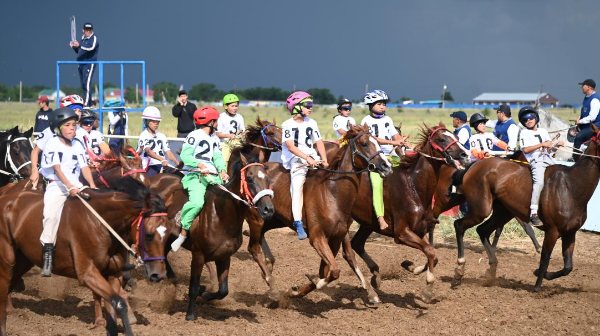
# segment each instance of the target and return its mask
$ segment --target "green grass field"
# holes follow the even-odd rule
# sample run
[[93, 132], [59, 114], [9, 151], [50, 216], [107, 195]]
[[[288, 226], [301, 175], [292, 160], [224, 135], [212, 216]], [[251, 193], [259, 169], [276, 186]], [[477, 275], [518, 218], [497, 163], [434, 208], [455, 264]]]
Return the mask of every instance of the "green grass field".
[[[388, 108], [387, 113], [394, 121], [396, 126], [402, 121], [403, 134], [410, 134], [413, 139], [418, 133], [418, 127], [423, 123], [430, 125], [436, 124], [442, 121], [448, 128], [452, 129], [452, 122], [449, 114], [454, 110], [448, 109], [408, 109]], [[0, 102], [0, 129], [7, 129], [16, 126], [26, 129], [34, 125], [34, 117], [39, 108], [36, 103], [26, 103]], [[271, 120], [275, 119], [279, 125], [291, 115], [282, 107], [253, 107], [241, 106], [239, 112], [244, 118], [247, 124], [253, 123], [257, 116]], [[317, 121], [321, 133], [326, 140], [336, 140], [335, 133], [332, 127], [332, 121], [337, 112], [336, 108], [327, 108], [317, 106], [310, 117]], [[166, 106], [156, 105], [161, 111], [163, 120], [158, 130], [170, 137], [175, 137], [177, 121], [171, 114], [171, 105]], [[140, 112], [130, 112], [129, 129], [130, 135], [140, 135], [142, 125]], [[565, 120], [577, 118], [579, 111], [572, 109], [554, 109], [549, 111]], [[369, 113], [367, 108], [354, 108], [351, 114], [358, 122]], [[493, 110], [469, 109], [465, 111], [469, 116], [476, 112], [482, 112], [490, 118], [496, 118]], [[106, 133], [108, 121], [105, 115], [103, 133]]]

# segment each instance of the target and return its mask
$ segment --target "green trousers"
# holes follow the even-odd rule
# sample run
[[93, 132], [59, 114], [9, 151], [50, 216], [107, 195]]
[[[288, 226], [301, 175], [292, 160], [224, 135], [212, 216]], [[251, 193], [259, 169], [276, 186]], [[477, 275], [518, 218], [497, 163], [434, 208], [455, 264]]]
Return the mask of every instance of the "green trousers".
[[184, 205], [181, 211], [181, 215], [182, 229], [189, 230], [193, 221], [198, 215], [203, 207], [205, 200], [205, 192], [209, 185], [214, 184], [222, 184], [222, 180], [218, 176], [210, 175], [203, 176], [202, 174], [192, 173], [184, 177], [181, 182], [184, 188], [188, 191], [189, 199]]
[[[378, 173], [370, 172], [369, 174], [371, 182], [373, 193], [373, 205], [376, 217], [378, 218], [384, 216], [385, 211], [384, 207], [383, 194], [383, 180]], [[391, 162], [393, 167], [398, 166], [401, 161], [399, 157], [395, 156], [387, 156], [388, 160]]]

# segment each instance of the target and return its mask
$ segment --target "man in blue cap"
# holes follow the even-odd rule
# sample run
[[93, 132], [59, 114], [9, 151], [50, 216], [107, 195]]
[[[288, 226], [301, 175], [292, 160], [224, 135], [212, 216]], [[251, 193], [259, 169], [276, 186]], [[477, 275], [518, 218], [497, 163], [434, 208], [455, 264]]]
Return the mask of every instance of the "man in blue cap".
[[[97, 61], [99, 46], [97, 38], [94, 34], [92, 23], [85, 23], [83, 27], [83, 35], [80, 41], [74, 41], [70, 42], [70, 47], [78, 54], [77, 61]], [[84, 106], [91, 106], [91, 83], [96, 66], [96, 64], [79, 64], [78, 68], [79, 72], [80, 80], [84, 95], [83, 97], [84, 101]]]
[[459, 141], [466, 149], [470, 149], [469, 140], [471, 134], [471, 130], [467, 123], [467, 114], [463, 111], [456, 111], [449, 115], [453, 118], [452, 120], [453, 126], [455, 129], [454, 134], [458, 137]]

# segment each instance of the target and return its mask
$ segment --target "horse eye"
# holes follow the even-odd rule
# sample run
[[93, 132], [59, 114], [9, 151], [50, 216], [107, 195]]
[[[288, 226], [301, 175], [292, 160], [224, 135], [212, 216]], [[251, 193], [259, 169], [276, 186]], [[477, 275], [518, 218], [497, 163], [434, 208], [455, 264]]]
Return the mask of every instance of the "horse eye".
[[444, 138], [440, 138], [439, 141], [442, 142], [446, 142], [446, 139]]
[[149, 241], [153, 240], [154, 236], [154, 234], [152, 233], [147, 233], [145, 234], [145, 238], [148, 242]]
[[274, 136], [274, 132], [271, 132], [267, 133], [267, 135], [272, 136]]
[[368, 148], [368, 143], [367, 142], [363, 142], [362, 141], [361, 146], [366, 148], [367, 146]]

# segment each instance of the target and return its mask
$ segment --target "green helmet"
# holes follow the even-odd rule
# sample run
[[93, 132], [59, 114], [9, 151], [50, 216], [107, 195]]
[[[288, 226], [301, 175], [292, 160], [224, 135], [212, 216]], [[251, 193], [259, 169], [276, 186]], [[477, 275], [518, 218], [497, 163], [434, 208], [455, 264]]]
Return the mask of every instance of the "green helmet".
[[229, 104], [240, 101], [236, 94], [228, 94], [224, 96], [223, 101], [223, 105], [226, 106]]

